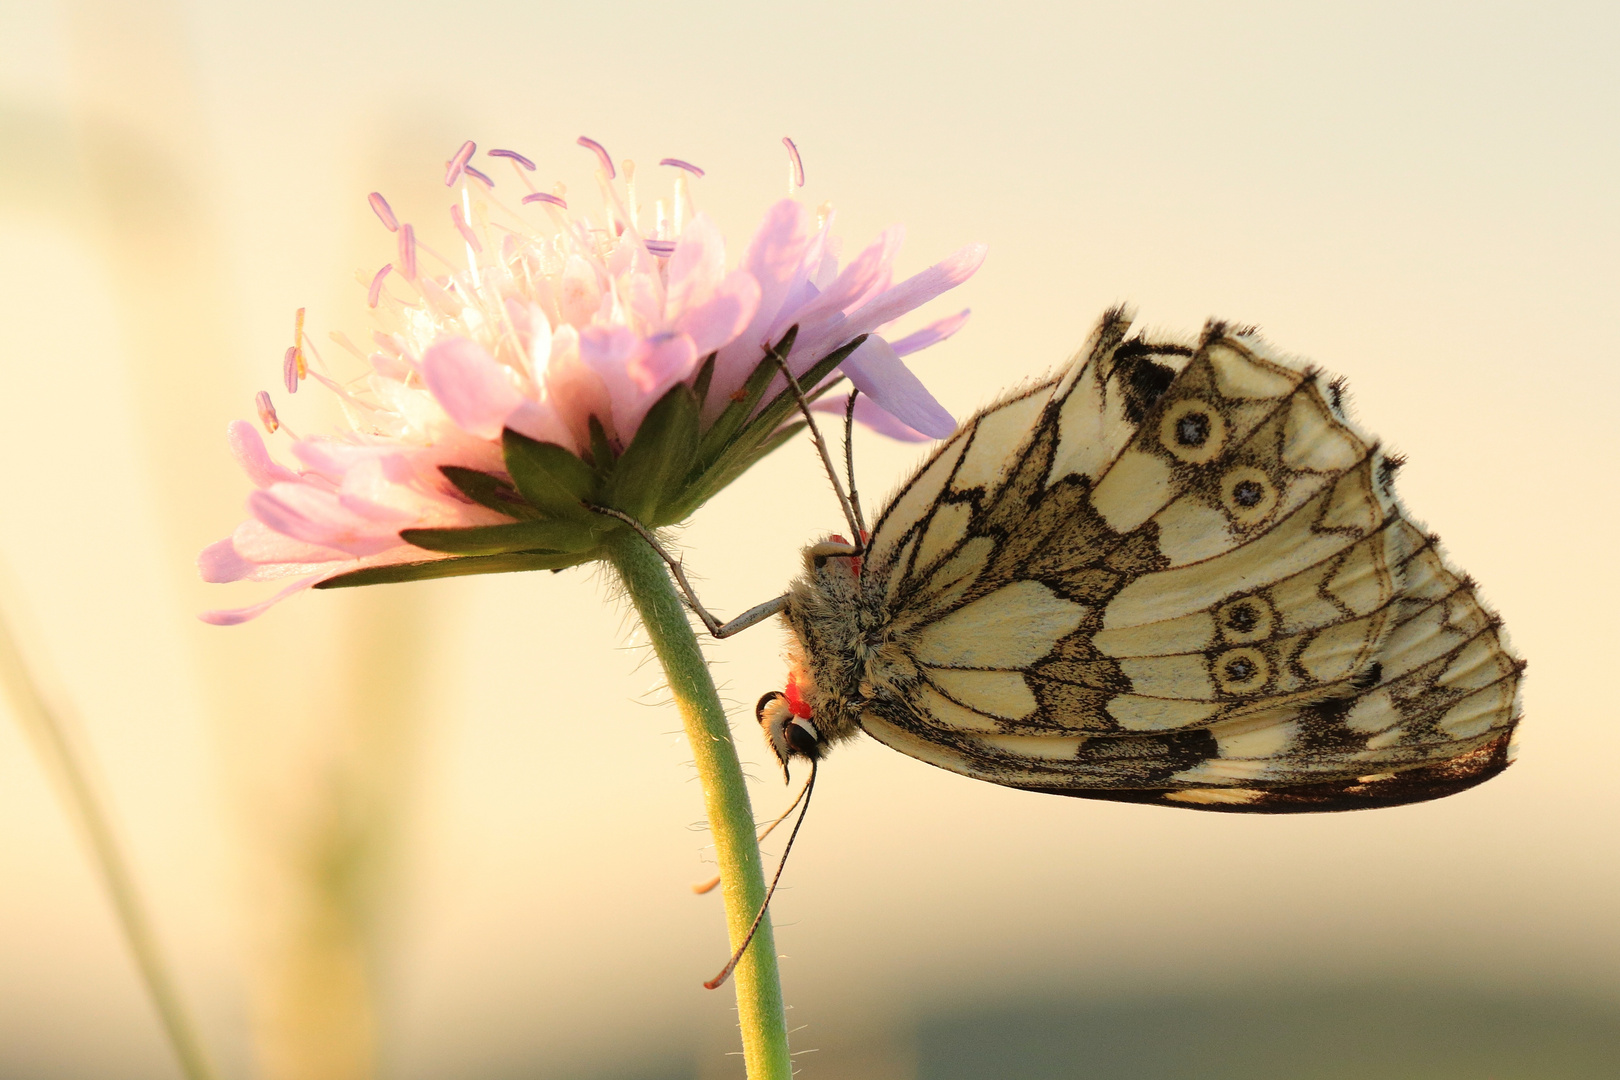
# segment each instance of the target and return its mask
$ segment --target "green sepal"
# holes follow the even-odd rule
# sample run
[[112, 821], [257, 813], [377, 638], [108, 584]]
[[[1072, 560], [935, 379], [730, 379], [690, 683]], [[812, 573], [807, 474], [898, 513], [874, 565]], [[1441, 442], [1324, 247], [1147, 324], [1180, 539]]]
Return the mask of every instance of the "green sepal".
[[529, 552], [433, 560], [364, 568], [330, 578], [315, 584], [316, 589], [342, 588], [481, 574], [539, 570], [559, 570], [586, 561], [587, 557], [579, 554]]
[[773, 378], [781, 372], [777, 357], [785, 357], [791, 349], [798, 333], [798, 325], [791, 326], [779, 342], [769, 350], [703, 436], [699, 451], [699, 458], [705, 468], [729, 445], [734, 435], [741, 429], [760, 401]]
[[[715, 461], [707, 466], [694, 486], [711, 494], [721, 489], [756, 460], [755, 452], [762, 444], [781, 445], [771, 441], [776, 430], [799, 405], [791, 386], [785, 388], [732, 439]], [[816, 363], [799, 380], [801, 387], [814, 386], [824, 379], [866, 339], [863, 334]]]
[[599, 484], [596, 472], [571, 452], [558, 445], [536, 441], [507, 428], [501, 436], [506, 465], [516, 487], [523, 497], [546, 517], [582, 523], [592, 522], [595, 517], [581, 503], [595, 500]]
[[588, 424], [591, 448], [592, 463], [598, 476], [604, 478], [610, 475], [617, 456], [599, 418], [592, 414], [588, 419]]
[[683, 384], [676, 384], [650, 408], [631, 442], [618, 459], [606, 490], [606, 504], [653, 528], [675, 520], [659, 513], [661, 503], [672, 503], [678, 499], [697, 453], [700, 421], [697, 399], [691, 388]]
[[542, 518], [544, 514], [534, 506], [525, 501], [519, 492], [504, 480], [496, 476], [460, 466], [440, 466], [441, 473], [464, 495], [477, 504], [515, 518], [530, 520]]
[[738, 478], [756, 463], [806, 429], [806, 423], [799, 422], [781, 429], [758, 446], [747, 456], [724, 472], [713, 468], [687, 484], [682, 493], [682, 502], [669, 510], [670, 520], [680, 520], [692, 514], [710, 498]]
[[459, 528], [419, 528], [402, 530], [399, 536], [408, 543], [426, 550], [459, 555], [490, 555], [541, 550], [554, 553], [587, 551], [595, 546], [602, 532], [608, 531], [605, 522], [599, 530], [587, 522], [552, 519]]
[[[738, 445], [763, 438], [786, 420], [787, 416], [798, 408], [797, 397], [790, 386], [785, 388], [759, 411], [738, 436]], [[796, 380], [808, 399], [819, 395], [815, 393], [818, 384], [864, 343], [868, 335], [860, 335], [818, 361]]]
[[700, 410], [706, 402], [717, 360], [717, 352], [711, 352], [705, 359], [693, 384], [693, 391], [698, 401]]

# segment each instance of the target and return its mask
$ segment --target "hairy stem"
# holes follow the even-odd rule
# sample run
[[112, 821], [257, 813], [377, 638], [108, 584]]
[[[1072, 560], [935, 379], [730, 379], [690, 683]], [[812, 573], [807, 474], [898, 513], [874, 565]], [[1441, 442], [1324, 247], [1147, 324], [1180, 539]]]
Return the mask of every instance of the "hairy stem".
[[[695, 635], [661, 557], [635, 533], [623, 529], [610, 543], [609, 557], [644, 624], [679, 709], [701, 783], [719, 865], [729, 936], [733, 950], [743, 942], [766, 894], [754, 821], [745, 781], [721, 702]], [[792, 1072], [773, 934], [768, 913], [733, 974], [748, 1080], [790, 1080]]]
[[112, 824], [87, 767], [78, 754], [65, 718], [52, 707], [27, 665], [10, 625], [0, 612], [0, 685], [48, 770], [58, 780], [64, 798], [85, 834], [92, 859], [101, 875], [126, 940], [186, 1080], [214, 1080], [216, 1075], [208, 1060], [164, 958]]

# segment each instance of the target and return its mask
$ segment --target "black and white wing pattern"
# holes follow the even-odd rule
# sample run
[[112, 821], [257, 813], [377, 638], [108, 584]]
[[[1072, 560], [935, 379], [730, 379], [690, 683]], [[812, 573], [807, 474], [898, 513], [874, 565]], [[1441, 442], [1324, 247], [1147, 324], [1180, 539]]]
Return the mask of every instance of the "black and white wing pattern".
[[1436, 798], [1482, 782], [1508, 765], [1523, 663], [1509, 651], [1499, 623], [1393, 495], [1397, 464], [1345, 417], [1338, 385], [1248, 333], [1212, 323], [1195, 348], [1129, 337], [1130, 317], [1111, 311], [1067, 373], [996, 403], [962, 426], [896, 495], [876, 523], [865, 558], [851, 571], [813, 570], [795, 586], [786, 612], [820, 725], [835, 736], [857, 727], [903, 753], [956, 772], [1008, 786], [1086, 797], [1229, 811], [1288, 812], [1374, 807]]

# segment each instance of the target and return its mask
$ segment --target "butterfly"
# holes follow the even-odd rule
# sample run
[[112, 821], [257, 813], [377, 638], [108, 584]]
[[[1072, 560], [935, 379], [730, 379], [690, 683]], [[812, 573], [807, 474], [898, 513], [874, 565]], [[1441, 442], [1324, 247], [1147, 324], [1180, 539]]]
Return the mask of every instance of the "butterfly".
[[1211, 322], [1195, 346], [1132, 336], [1130, 314], [1110, 310], [1070, 366], [1055, 377], [1005, 396], [959, 427], [893, 496], [861, 546], [835, 537], [805, 550], [805, 570], [778, 605], [791, 632], [787, 689], [762, 697], [756, 712], [778, 761], [819, 760], [829, 747], [863, 732], [915, 759], [980, 780], [1039, 792], [1208, 810], [1269, 813], [1343, 810], [1403, 804], [1451, 795], [1494, 776], [1510, 763], [1524, 663], [1508, 647], [1500, 622], [1393, 493], [1400, 462], [1347, 418], [1342, 383], [1272, 349], [1251, 330]]

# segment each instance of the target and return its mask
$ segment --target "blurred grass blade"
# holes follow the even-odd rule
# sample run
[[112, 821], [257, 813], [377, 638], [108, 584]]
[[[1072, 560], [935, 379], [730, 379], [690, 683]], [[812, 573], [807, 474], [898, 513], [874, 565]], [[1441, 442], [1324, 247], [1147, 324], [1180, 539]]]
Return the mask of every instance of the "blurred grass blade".
[[178, 1062], [187, 1080], [212, 1080], [216, 1077], [167, 964], [88, 761], [78, 748], [82, 743], [65, 712], [53, 707], [31, 671], [5, 611], [0, 609], [0, 686], [46, 769], [57, 780], [61, 794], [89, 844], [91, 857], [102, 877], [118, 921]]

